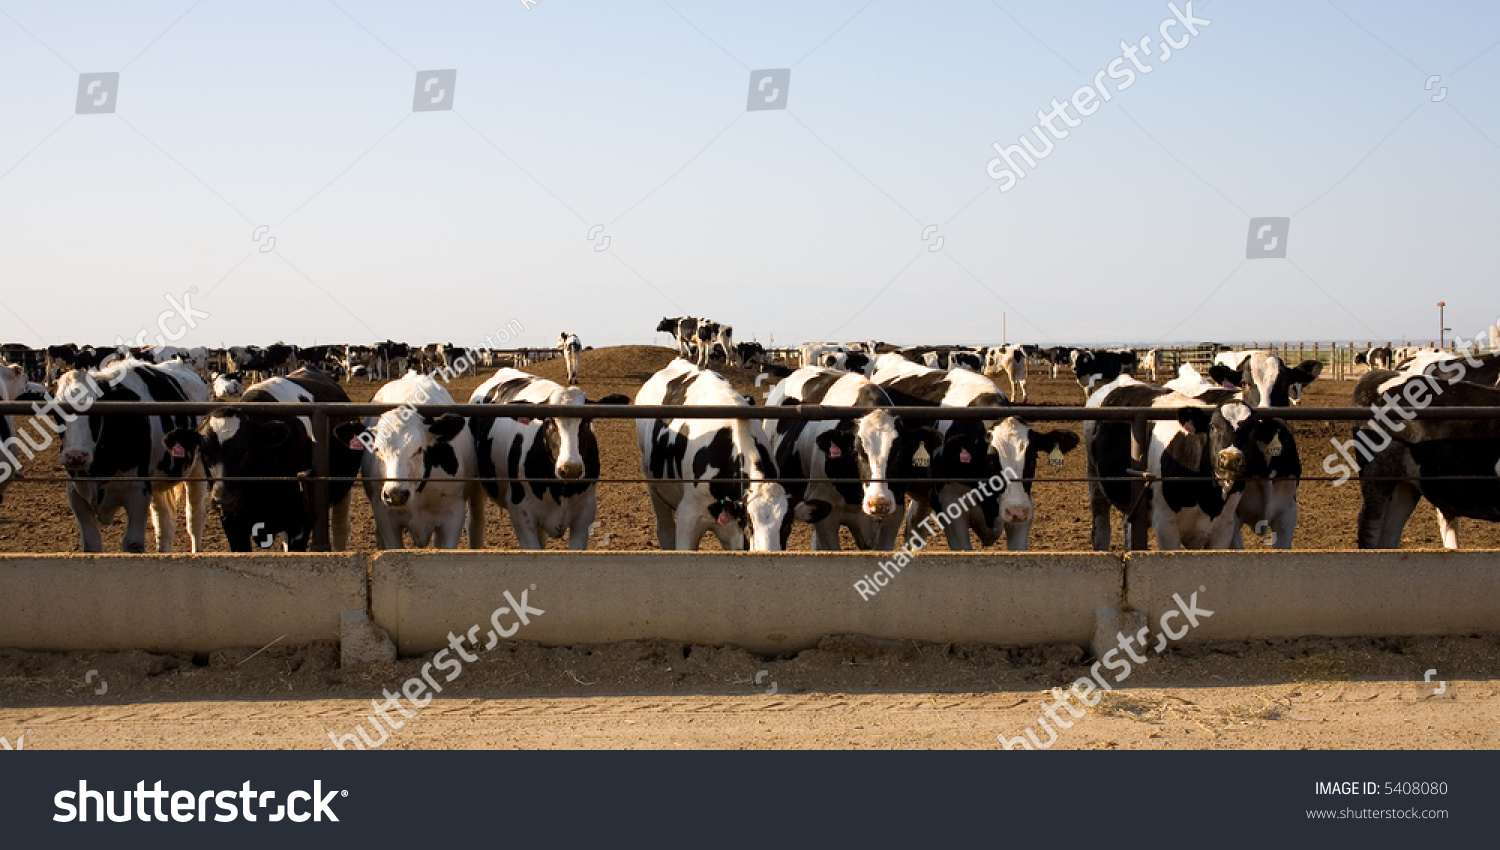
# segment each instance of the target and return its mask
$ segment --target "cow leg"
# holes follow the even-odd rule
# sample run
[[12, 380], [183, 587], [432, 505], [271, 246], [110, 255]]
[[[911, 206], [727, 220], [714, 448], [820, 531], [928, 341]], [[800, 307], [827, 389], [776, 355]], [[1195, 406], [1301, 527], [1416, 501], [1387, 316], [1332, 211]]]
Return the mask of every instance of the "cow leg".
[[546, 538], [540, 533], [537, 523], [530, 513], [519, 506], [515, 505], [510, 508], [511, 523], [520, 548], [526, 550], [543, 550], [546, 546]]
[[1406, 484], [1400, 484], [1395, 487], [1385, 508], [1383, 526], [1381, 527], [1378, 548], [1397, 549], [1400, 545], [1401, 538], [1404, 528], [1421, 497], [1414, 487]]
[[150, 517], [159, 553], [172, 553], [175, 536], [175, 515], [176, 503], [175, 488], [153, 489], [150, 505]]
[[396, 526], [390, 510], [380, 497], [381, 482], [374, 478], [366, 478], [363, 485], [371, 508], [375, 526], [376, 548], [382, 550], [399, 549], [404, 548], [404, 540], [400, 529]]
[[1296, 502], [1292, 501], [1287, 507], [1274, 517], [1271, 523], [1271, 527], [1274, 537], [1272, 544], [1273, 548], [1289, 550], [1293, 548], [1293, 538], [1299, 511]]
[[1004, 524], [1004, 533], [1008, 551], [1027, 551], [1029, 547], [1029, 536], [1033, 520], [1028, 519], [1024, 522]]
[[896, 548], [896, 544], [899, 536], [904, 511], [895, 511], [880, 520], [877, 538], [876, 548], [882, 551], [892, 551]]
[[836, 515], [831, 515], [820, 522], [813, 525], [812, 546], [813, 551], [841, 551], [841, 546], [839, 534], [840, 522]]
[[462, 539], [464, 526], [464, 510], [460, 508], [453, 511], [451, 515], [435, 529], [434, 544], [436, 548], [444, 550], [454, 550], [458, 549]]
[[86, 553], [95, 553], [102, 552], [102, 536], [99, 519], [86, 494], [77, 490], [71, 483], [67, 489], [67, 498], [79, 529], [82, 551]]
[[1019, 401], [1024, 404], [1028, 402], [1027, 380], [1023, 380], [1019, 381], [1020, 397]]
[[[1176, 521], [1177, 517], [1166, 504], [1165, 499], [1159, 498], [1152, 498], [1152, 525], [1156, 533], [1157, 548], [1161, 551], [1175, 551], [1182, 548], [1181, 533]], [[1128, 529], [1125, 537], [1128, 544], [1130, 537]], [[1130, 524], [1127, 516], [1127, 530]], [[1160, 486], [1153, 483], [1153, 487]]]
[[597, 512], [597, 491], [592, 488], [581, 496], [581, 503], [578, 507], [575, 516], [571, 521], [569, 527], [569, 549], [577, 551], [587, 550], [591, 531]]
[[[1091, 479], [1088, 484], [1091, 518], [1091, 543], [1094, 551], [1109, 551], [1112, 544], [1112, 506], [1104, 490], [1102, 483], [1094, 479], [1098, 474], [1090, 452], [1087, 475]], [[1128, 522], [1127, 516], [1125, 538], [1129, 541]]]
[[479, 484], [470, 482], [467, 497], [467, 533], [468, 545], [470, 549], [483, 549], [485, 544], [485, 520], [486, 498], [483, 488]]
[[1456, 516], [1451, 518], [1446, 516], [1439, 508], [1436, 512], [1440, 536], [1445, 549], [1457, 550], [1459, 548], [1458, 537], [1460, 518]]
[[[205, 543], [204, 538], [207, 514], [206, 507], [207, 485], [205, 481], [185, 481], [185, 516], [191, 551], [197, 553], [203, 551]], [[201, 470], [196, 474], [201, 477]]]
[[352, 487], [342, 499], [332, 505], [330, 513], [331, 535], [332, 548], [336, 551], [344, 551], [348, 549], [351, 532], [350, 504], [352, 500]]
[[671, 551], [675, 549], [676, 541], [676, 532], [675, 509], [653, 488], [651, 494], [651, 502], [656, 521], [656, 529], [659, 547], [665, 551]]
[[126, 515], [126, 528], [122, 544], [122, 551], [129, 553], [145, 553], [145, 545], [147, 514], [151, 512], [154, 501], [150, 494], [138, 494], [127, 499], [125, 507]]

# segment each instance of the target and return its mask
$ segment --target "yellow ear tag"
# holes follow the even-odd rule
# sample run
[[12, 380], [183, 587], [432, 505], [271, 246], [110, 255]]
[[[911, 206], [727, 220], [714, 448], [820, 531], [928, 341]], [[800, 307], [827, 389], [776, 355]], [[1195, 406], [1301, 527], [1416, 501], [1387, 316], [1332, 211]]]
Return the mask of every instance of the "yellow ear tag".
[[1282, 445], [1279, 439], [1279, 434], [1274, 436], [1271, 442], [1267, 444], [1266, 451], [1267, 455], [1271, 457], [1278, 457], [1282, 451]]
[[1048, 464], [1052, 467], [1062, 467], [1065, 463], [1065, 459], [1063, 453], [1060, 448], [1055, 446], [1048, 456]]
[[919, 446], [912, 458], [912, 462], [914, 466], [924, 468], [928, 467], [930, 463], [930, 455], [923, 444], [919, 444]]

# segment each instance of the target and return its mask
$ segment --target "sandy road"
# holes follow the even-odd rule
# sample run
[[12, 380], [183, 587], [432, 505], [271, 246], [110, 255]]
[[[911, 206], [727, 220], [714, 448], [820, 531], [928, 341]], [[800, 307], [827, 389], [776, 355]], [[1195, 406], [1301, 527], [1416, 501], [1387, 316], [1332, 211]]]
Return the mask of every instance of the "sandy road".
[[[529, 699], [461, 699], [437, 701], [405, 719], [390, 711], [404, 725], [380, 746], [384, 749], [667, 749], [680, 748], [771, 749], [997, 748], [997, 734], [1018, 735], [1029, 725], [1046, 741], [1049, 736], [1035, 725], [1047, 695], [1038, 692], [976, 694], [830, 694]], [[1053, 749], [1308, 748], [1490, 749], [1500, 744], [1500, 681], [1451, 683], [1445, 696], [1421, 698], [1410, 682], [1372, 682], [1256, 687], [1149, 689], [1121, 692], [1075, 719], [1061, 708], [1056, 713], [1074, 725], [1060, 734]], [[304, 701], [224, 701], [0, 710], [0, 729], [27, 732], [26, 749], [320, 748], [330, 746], [329, 732], [352, 733], [360, 723], [377, 743], [369, 701], [325, 700]]]

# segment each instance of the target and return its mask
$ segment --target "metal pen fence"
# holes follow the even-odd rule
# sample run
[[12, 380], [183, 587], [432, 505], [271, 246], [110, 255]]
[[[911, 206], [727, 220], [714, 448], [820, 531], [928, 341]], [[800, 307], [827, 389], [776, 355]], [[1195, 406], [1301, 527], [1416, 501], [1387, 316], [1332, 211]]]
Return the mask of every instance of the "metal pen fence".
[[[334, 423], [376, 417], [389, 411], [408, 408], [423, 416], [459, 415], [464, 417], [541, 419], [571, 412], [580, 418], [637, 420], [704, 419], [834, 421], [856, 418], [878, 411], [912, 421], [983, 421], [1015, 416], [1030, 422], [1119, 422], [1131, 425], [1131, 470], [1132, 504], [1130, 549], [1145, 549], [1149, 524], [1142, 495], [1146, 486], [1148, 431], [1152, 422], [1176, 419], [1182, 408], [1152, 407], [1055, 407], [1040, 405], [1015, 405], [1001, 408], [920, 406], [852, 407], [814, 405], [738, 406], [591, 404], [578, 411], [540, 404], [404, 404], [364, 402], [251, 403], [110, 401], [81, 406], [59, 401], [44, 404], [40, 402], [0, 402], [0, 415], [33, 415], [46, 411], [71, 415], [204, 415], [217, 410], [235, 409], [265, 416], [296, 416], [309, 418], [313, 436], [312, 474], [298, 477], [307, 483], [315, 525], [310, 547], [314, 552], [330, 550], [328, 484], [356, 479], [330, 476], [330, 441]], [[1354, 407], [1320, 408], [1294, 407], [1261, 412], [1275, 419], [1290, 422], [1354, 422], [1371, 419], [1371, 409]], [[1411, 411], [1416, 419], [1436, 421], [1491, 421], [1500, 419], [1500, 407], [1447, 407]], [[1089, 481], [1118, 481], [1123, 479], [1085, 476], [1050, 480]], [[606, 483], [649, 482], [644, 479], [592, 479]], [[785, 483], [812, 483], [815, 479], [777, 479]], [[236, 479], [240, 480], [289, 480], [281, 477]], [[97, 480], [71, 476], [57, 481]], [[1443, 476], [1447, 478], [1485, 478], [1489, 476]], [[3, 445], [8, 453], [16, 436]], [[910, 483], [927, 483], [932, 479], [912, 479]], [[141, 480], [115, 476], [107, 480]]]

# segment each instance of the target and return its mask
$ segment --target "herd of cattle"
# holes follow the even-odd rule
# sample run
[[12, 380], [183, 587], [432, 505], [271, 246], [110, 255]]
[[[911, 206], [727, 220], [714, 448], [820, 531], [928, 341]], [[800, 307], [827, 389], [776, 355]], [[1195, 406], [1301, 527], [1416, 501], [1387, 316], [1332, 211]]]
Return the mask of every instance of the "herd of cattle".
[[[1266, 351], [1222, 352], [1203, 373], [1188, 364], [1159, 386], [1157, 350], [945, 346], [901, 348], [875, 343], [803, 345], [795, 362], [774, 363], [757, 343], [734, 343], [729, 325], [683, 317], [657, 326], [675, 338], [680, 356], [648, 379], [632, 401], [646, 415], [653, 406], [755, 406], [710, 365], [711, 360], [766, 368], [779, 378], [765, 404], [866, 408], [841, 419], [636, 417], [641, 463], [662, 550], [693, 550], [712, 533], [726, 550], [781, 551], [796, 521], [811, 525], [814, 550], [837, 550], [842, 527], [861, 549], [887, 550], [937, 512], [951, 550], [998, 544], [1024, 551], [1038, 510], [1031, 493], [1039, 458], [1055, 465], [1083, 444], [1096, 550], [1112, 546], [1112, 511], [1133, 514], [1131, 425], [1124, 420], [1088, 420], [1082, 433], [1036, 428], [1010, 399], [987, 374], [1004, 374], [1018, 403], [1025, 403], [1028, 360], [1072, 371], [1092, 407], [1158, 407], [1177, 411], [1148, 429], [1144, 498], [1159, 548], [1240, 548], [1243, 528], [1271, 532], [1274, 547], [1292, 548], [1302, 467], [1294, 433], [1275, 412], [1297, 402], [1323, 368], [1315, 359], [1293, 366]], [[534, 404], [545, 416], [423, 416], [413, 406], [454, 402], [443, 382], [484, 365], [484, 353], [440, 345], [424, 349], [389, 342], [374, 346], [232, 348], [216, 353], [234, 372], [212, 370], [213, 351], [119, 352], [92, 362], [97, 350], [48, 348], [39, 376], [18, 363], [0, 368], [0, 400], [36, 399], [31, 435], [6, 416], [0, 420], [0, 449], [7, 460], [0, 486], [56, 437], [84, 552], [102, 550], [101, 526], [124, 511], [124, 551], [144, 552], [149, 515], [161, 551], [172, 551], [176, 511], [184, 510], [192, 551], [199, 551], [210, 505], [235, 552], [272, 546], [306, 550], [315, 524], [309, 485], [316, 439], [308, 416], [255, 413], [255, 402], [346, 402], [340, 374], [386, 381], [372, 400], [399, 406], [376, 418], [335, 420], [328, 430], [330, 537], [335, 549], [349, 546], [351, 493], [357, 479], [371, 503], [380, 547], [482, 545], [487, 504], [506, 512], [522, 549], [541, 549], [555, 538], [586, 549], [596, 513], [600, 456], [588, 405], [632, 402], [622, 395], [590, 400], [577, 385], [582, 344], [566, 332], [557, 344], [567, 364], [568, 386], [508, 366], [497, 369], [467, 400], [473, 404]], [[1456, 547], [1460, 517], [1500, 521], [1500, 424], [1421, 420], [1381, 446], [1365, 432], [1359, 545], [1394, 548], [1416, 503], [1425, 495], [1438, 509], [1445, 545]], [[1364, 374], [1353, 395], [1359, 406], [1422, 383], [1432, 405], [1475, 404], [1500, 408], [1500, 356], [1425, 352]], [[88, 414], [92, 401], [207, 401], [226, 400], [208, 415]], [[992, 418], [940, 419], [894, 416], [890, 407], [993, 408]], [[227, 374], [259, 379], [224, 393]], [[1355, 436], [1378, 426], [1358, 423]]]

